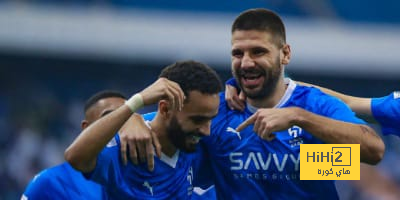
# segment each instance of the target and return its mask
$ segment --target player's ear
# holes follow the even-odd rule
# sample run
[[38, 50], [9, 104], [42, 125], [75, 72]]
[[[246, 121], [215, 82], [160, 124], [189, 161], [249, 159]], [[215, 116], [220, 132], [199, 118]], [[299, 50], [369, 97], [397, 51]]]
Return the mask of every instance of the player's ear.
[[81, 121], [81, 129], [83, 130], [88, 127], [90, 123], [85, 119]]
[[288, 65], [290, 61], [291, 57], [291, 52], [290, 45], [286, 44], [284, 44], [281, 51], [281, 64], [286, 65]]
[[171, 113], [171, 109], [170, 106], [171, 108], [169, 101], [165, 100], [160, 100], [158, 104], [158, 111], [163, 117], [167, 118], [169, 117]]

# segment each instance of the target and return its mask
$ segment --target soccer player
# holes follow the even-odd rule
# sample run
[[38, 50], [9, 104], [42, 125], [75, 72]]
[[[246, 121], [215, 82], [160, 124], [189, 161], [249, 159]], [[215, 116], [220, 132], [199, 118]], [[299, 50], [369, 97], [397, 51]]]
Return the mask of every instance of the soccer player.
[[[101, 186], [91, 181], [86, 180], [83, 176], [81, 172], [75, 170], [66, 162], [61, 164], [44, 170], [34, 177], [27, 187], [20, 200], [49, 200], [58, 199], [62, 200], [81, 199], [85, 199], [89, 200], [96, 199], [102, 199], [102, 191]], [[81, 128], [83, 129], [87, 128], [90, 124], [124, 104], [126, 98], [121, 93], [114, 91], [101, 91], [89, 98], [86, 103], [84, 108], [85, 118], [81, 123]]]
[[[329, 94], [338, 98], [345, 102], [352, 110], [362, 117], [366, 116], [369, 120], [371, 116], [381, 125], [382, 133], [385, 135], [391, 134], [400, 136], [400, 97], [399, 92], [394, 92], [387, 96], [376, 98], [365, 98], [352, 96], [344, 94], [319, 86], [307, 83], [297, 81], [299, 84], [318, 88], [325, 93]], [[399, 199], [400, 195], [400, 192], [395, 189], [399, 187], [397, 183], [389, 177], [384, 175], [375, 167], [362, 164], [360, 169], [361, 181], [351, 181], [350, 183], [361, 191], [363, 195], [379, 197], [390, 199]], [[240, 89], [233, 77], [226, 82], [225, 89], [225, 98], [230, 108], [243, 111], [245, 107], [245, 97], [243, 93], [237, 94]]]
[[[134, 95], [121, 107], [93, 124], [82, 132], [78, 137], [68, 148], [65, 153], [66, 160], [75, 168], [85, 173], [90, 179], [102, 184], [109, 198], [114, 199], [190, 199], [193, 188], [192, 184], [195, 167], [194, 163], [199, 156], [195, 153], [196, 145], [201, 137], [209, 135], [211, 120], [218, 112], [219, 98], [218, 94], [222, 88], [221, 82], [215, 71], [202, 63], [191, 61], [184, 61], [175, 63], [163, 69], [157, 81], [140, 92]], [[125, 165], [122, 161], [120, 153], [120, 140], [117, 131], [136, 110], [145, 105], [150, 105], [158, 102], [158, 110], [153, 120], [148, 123], [157, 138], [160, 142], [162, 153], [160, 158], [155, 158], [155, 168], [149, 172], [146, 165], [134, 165], [130, 162]]]
[[286, 42], [285, 27], [280, 17], [271, 11], [264, 9], [250, 9], [240, 14], [235, 20], [232, 26], [231, 52], [232, 72], [240, 87], [247, 97], [244, 112], [229, 109], [223, 93], [221, 94], [219, 112], [212, 122], [210, 137], [206, 137], [201, 140], [200, 144], [205, 147], [205, 154], [210, 165], [210, 170], [202, 169], [195, 177], [205, 178], [211, 170], [218, 199], [338, 199], [334, 181], [299, 181], [300, 170], [299, 165], [300, 144], [318, 144], [323, 143], [346, 144], [360, 144], [360, 157], [362, 162], [376, 164], [382, 159], [385, 147], [380, 137], [351, 111], [344, 103], [333, 97], [325, 94], [315, 88], [298, 85], [294, 81], [284, 78], [284, 67], [289, 64], [291, 56], [290, 46]]

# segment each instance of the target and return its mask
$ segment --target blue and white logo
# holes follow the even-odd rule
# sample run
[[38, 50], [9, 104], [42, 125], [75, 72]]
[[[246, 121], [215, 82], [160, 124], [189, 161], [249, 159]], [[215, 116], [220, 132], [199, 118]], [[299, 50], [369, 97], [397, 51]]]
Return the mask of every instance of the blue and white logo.
[[297, 126], [294, 126], [288, 129], [288, 131], [289, 135], [294, 138], [295, 138], [301, 135], [302, 133], [302, 128], [301, 128]]

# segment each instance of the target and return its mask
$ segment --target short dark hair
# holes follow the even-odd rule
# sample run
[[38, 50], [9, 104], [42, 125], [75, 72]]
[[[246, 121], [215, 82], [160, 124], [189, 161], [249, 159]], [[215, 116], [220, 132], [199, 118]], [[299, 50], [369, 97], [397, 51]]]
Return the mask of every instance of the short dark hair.
[[86, 102], [84, 108], [84, 113], [85, 113], [93, 106], [99, 101], [102, 99], [113, 97], [117, 97], [125, 99], [127, 98], [120, 92], [112, 90], [103, 90], [101, 91], [100, 91], [91, 96]]
[[222, 89], [222, 83], [219, 77], [215, 71], [211, 68], [205, 64], [191, 60], [187, 60], [185, 61], [180, 61], [172, 64], [163, 69], [159, 77], [163, 77], [175, 82], [178, 83], [187, 98], [190, 91], [198, 91], [204, 94], [214, 94], [219, 93]]
[[255, 9], [250, 9], [243, 12], [236, 18], [232, 25], [231, 31], [232, 35], [236, 30], [253, 30], [269, 32], [274, 35], [274, 40], [276, 41], [278, 46], [280, 47], [286, 43], [286, 38], [285, 27], [283, 22], [281, 18], [275, 13], [273, 11], [261, 8], [257, 8]]

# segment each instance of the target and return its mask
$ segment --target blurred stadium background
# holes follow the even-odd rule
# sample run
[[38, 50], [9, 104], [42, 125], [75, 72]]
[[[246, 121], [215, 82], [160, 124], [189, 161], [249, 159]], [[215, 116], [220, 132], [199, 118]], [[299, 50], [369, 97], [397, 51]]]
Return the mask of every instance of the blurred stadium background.
[[[129, 96], [154, 81], [161, 68], [177, 60], [192, 59], [204, 62], [215, 68], [224, 80], [230, 77], [230, 25], [236, 15], [247, 8], [262, 7], [277, 11], [284, 19], [287, 29], [287, 41], [291, 46], [293, 55], [291, 63], [285, 71], [294, 79], [317, 84], [350, 94], [361, 96], [383, 96], [400, 89], [400, 54], [398, 50], [400, 43], [400, 1], [392, 0], [381, 1], [377, 0], [224, 0], [213, 1], [151, 0], [2, 0], [0, 4], [0, 155], [0, 199], [18, 199], [30, 179], [40, 170], [63, 162], [63, 152], [80, 131], [80, 122], [83, 117], [83, 102], [92, 94], [103, 89], [117, 89]], [[386, 151], [384, 160], [376, 167], [381, 175], [393, 181], [400, 191], [400, 168], [396, 167], [400, 165], [400, 138], [385, 135]], [[343, 181], [338, 183], [342, 199], [375, 199], [356, 184]]]

